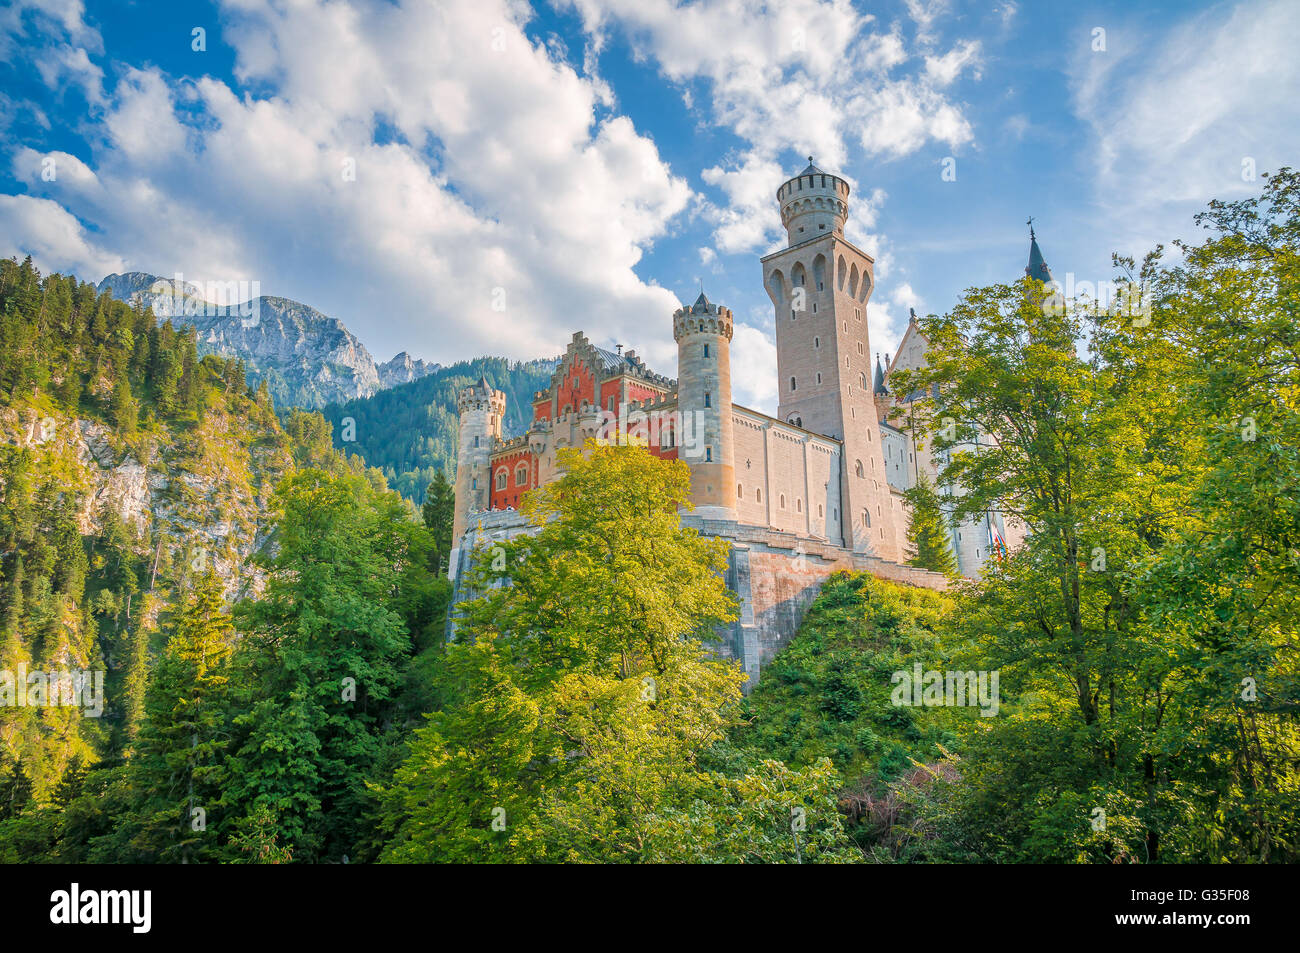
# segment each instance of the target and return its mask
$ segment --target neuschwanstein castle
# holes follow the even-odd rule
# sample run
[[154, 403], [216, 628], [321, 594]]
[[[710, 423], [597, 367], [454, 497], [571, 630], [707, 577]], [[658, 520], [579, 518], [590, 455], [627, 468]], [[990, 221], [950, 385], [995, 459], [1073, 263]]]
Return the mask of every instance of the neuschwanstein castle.
[[[763, 664], [796, 632], [804, 610], [830, 572], [846, 567], [917, 585], [943, 589], [946, 578], [906, 565], [907, 508], [902, 494], [925, 472], [933, 484], [944, 454], [888, 420], [890, 412], [921, 396], [892, 393], [891, 375], [924, 365], [928, 344], [914, 316], [893, 359], [871, 366], [866, 311], [874, 287], [873, 258], [844, 238], [850, 188], [842, 178], [809, 166], [779, 187], [776, 196], [789, 245], [761, 259], [764, 286], [774, 305], [780, 400], [777, 418], [732, 402], [730, 352], [732, 313], [704, 296], [671, 315], [679, 361], [676, 381], [655, 373], [632, 351], [607, 351], [575, 333], [546, 390], [534, 394], [531, 427], [522, 437], [502, 439], [506, 395], [482, 380], [459, 394], [459, 439], [452, 573], [460, 576], [477, 547], [529, 529], [517, 506], [523, 494], [556, 478], [556, 450], [619, 434], [634, 434], [658, 457], [684, 460], [690, 468], [694, 508], [682, 522], [731, 543], [728, 583], [741, 599], [741, 617], [724, 637], [723, 654], [739, 659], [753, 682]], [[1024, 535], [1020, 528], [992, 512], [949, 528], [958, 568], [968, 578]], [[1035, 240], [1031, 237], [1029, 274], [1051, 280]]]

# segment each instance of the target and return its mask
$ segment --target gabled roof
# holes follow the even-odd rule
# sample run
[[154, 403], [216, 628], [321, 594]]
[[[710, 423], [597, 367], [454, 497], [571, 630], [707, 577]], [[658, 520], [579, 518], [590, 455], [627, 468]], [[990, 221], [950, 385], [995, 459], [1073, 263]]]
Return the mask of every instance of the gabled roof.
[[594, 347], [593, 349], [601, 361], [604, 370], [619, 370], [631, 366], [632, 362], [626, 357], [621, 354], [615, 352], [601, 347]]

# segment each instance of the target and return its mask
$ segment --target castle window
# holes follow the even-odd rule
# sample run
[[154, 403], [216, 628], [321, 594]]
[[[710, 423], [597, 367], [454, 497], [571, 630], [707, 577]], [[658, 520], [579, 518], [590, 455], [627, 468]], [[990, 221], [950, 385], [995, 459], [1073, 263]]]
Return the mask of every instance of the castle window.
[[498, 491], [505, 490], [507, 487], [508, 475], [506, 469], [502, 468], [497, 472], [496, 479], [496, 488]]
[[816, 382], [819, 384], [823, 383], [822, 382], [822, 376], [820, 372], [818, 372], [816, 376]]
[[781, 494], [779, 498], [779, 507], [784, 510], [786, 503], [786, 499], [784, 494]]
[[703, 348], [703, 355], [706, 359], [709, 357], [709, 345], [704, 343]]
[[867, 385], [865, 373], [860, 372], [859, 377], [859, 384], [861, 389], [865, 392]]
[[871, 528], [871, 520], [869, 510], [863, 509], [863, 524], [864, 528]]
[[516, 487], [526, 483], [529, 475], [527, 464], [522, 464], [516, 469], [515, 478]]
[[792, 376], [790, 379], [790, 388], [793, 393], [797, 388], [796, 378]]
[[801, 498], [796, 498], [796, 508], [797, 512], [802, 512], [802, 502]]
[[739, 484], [737, 486], [737, 499], [742, 501], [743, 497], [743, 486]]
[[863, 478], [865, 474], [864, 472], [864, 468], [860, 459], [855, 461], [855, 475], [859, 478]]
[[712, 450], [711, 446], [706, 446], [705, 451], [705, 462], [712, 462]]
[[819, 503], [817, 509], [817, 515], [820, 519], [823, 515], [823, 506]]
[[812, 310], [814, 314], [818, 312], [818, 305], [815, 301], [813, 304]]
[[820, 347], [820, 341], [819, 337], [815, 337], [814, 342], [815, 349]]
[[477, 480], [475, 477], [472, 481], [471, 489], [473, 490], [477, 490]]
[[709, 392], [705, 392], [704, 397], [704, 407], [707, 408], [711, 407], [711, 395]]
[[760, 487], [756, 491], [756, 502], [761, 503], [762, 501], [762, 492]]
[[476, 448], [480, 446], [480, 438], [477, 434], [474, 438], [474, 445]]
[[790, 316], [792, 321], [796, 319], [796, 313], [794, 309], [791, 309]]

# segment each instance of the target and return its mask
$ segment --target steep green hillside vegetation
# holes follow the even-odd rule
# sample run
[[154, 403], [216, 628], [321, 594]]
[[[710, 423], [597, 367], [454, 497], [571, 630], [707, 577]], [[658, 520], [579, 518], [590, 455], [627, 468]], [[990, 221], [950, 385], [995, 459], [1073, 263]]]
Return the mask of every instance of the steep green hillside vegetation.
[[532, 419], [532, 400], [535, 392], [548, 386], [555, 367], [553, 360], [512, 363], [500, 358], [479, 358], [443, 367], [425, 377], [364, 398], [326, 406], [321, 412], [333, 426], [335, 446], [342, 452], [359, 454], [368, 464], [381, 470], [391, 487], [418, 504], [423, 503], [425, 491], [438, 470], [454, 481], [458, 426], [456, 399], [460, 389], [485, 377], [492, 386], [507, 393], [507, 408], [502, 427], [507, 438], [523, 433]]

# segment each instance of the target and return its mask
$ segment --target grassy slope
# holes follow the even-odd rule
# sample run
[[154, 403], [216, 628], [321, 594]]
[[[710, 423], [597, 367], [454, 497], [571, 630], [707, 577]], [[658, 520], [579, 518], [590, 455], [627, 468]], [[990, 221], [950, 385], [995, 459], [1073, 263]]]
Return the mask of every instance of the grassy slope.
[[963, 721], [979, 718], [975, 708], [914, 708], [893, 705], [891, 675], [920, 661], [925, 670], [963, 668], [953, 656], [953, 646], [944, 645], [945, 617], [954, 610], [954, 598], [940, 593], [893, 584], [868, 575], [837, 573], [828, 580], [793, 641], [764, 669], [762, 680], [744, 704], [746, 723], [735, 735], [734, 744], [752, 757], [778, 758], [793, 766], [805, 766], [824, 756], [832, 760], [845, 783], [841, 801], [860, 845], [880, 856], [901, 856], [903, 806], [907, 786], [927, 783], [935, 771], [943, 772], [944, 752], [959, 749]]

